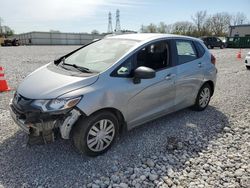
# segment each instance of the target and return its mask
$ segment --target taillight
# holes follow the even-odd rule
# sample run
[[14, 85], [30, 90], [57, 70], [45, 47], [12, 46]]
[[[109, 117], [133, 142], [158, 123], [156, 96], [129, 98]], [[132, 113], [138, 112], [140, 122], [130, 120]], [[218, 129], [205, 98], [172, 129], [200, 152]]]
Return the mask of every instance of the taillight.
[[214, 55], [212, 53], [211, 56], [211, 63], [215, 65], [216, 63], [216, 59]]

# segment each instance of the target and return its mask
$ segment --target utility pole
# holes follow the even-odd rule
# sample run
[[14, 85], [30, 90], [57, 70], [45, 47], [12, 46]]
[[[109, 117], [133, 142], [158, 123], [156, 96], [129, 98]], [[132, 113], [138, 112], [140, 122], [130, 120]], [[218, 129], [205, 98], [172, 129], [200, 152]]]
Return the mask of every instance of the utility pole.
[[118, 8], [116, 11], [116, 27], [115, 31], [118, 32], [121, 30], [120, 21], [120, 12]]
[[0, 37], [2, 34], [2, 24], [3, 20], [0, 16]]
[[112, 17], [111, 12], [109, 12], [108, 17], [108, 31], [106, 32], [110, 33], [113, 33], [112, 24]]

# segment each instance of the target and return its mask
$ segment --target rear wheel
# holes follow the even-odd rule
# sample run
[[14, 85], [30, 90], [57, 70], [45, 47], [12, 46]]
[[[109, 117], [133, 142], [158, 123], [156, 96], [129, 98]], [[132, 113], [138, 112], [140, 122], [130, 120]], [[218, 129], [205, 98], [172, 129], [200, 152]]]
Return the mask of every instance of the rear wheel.
[[201, 111], [205, 109], [208, 105], [209, 104], [212, 92], [211, 88], [209, 84], [205, 83], [200, 89], [196, 98], [196, 101], [194, 106], [193, 107], [194, 110]]
[[73, 132], [73, 140], [74, 144], [79, 151], [90, 156], [96, 156], [101, 154], [105, 152], [110, 148], [114, 141], [116, 137], [118, 132], [118, 128], [119, 124], [117, 119], [115, 115], [112, 113], [108, 111], [104, 111], [97, 113], [88, 117], [81, 119], [77, 122], [76, 126]]

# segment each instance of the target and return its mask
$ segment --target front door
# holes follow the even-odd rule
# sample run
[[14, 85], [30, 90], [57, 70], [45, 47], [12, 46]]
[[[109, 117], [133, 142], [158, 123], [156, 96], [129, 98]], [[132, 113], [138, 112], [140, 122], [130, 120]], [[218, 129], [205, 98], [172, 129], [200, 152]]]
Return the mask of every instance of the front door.
[[137, 67], [141, 66], [145, 66], [153, 69], [157, 72], [155, 78], [149, 79], [142, 79], [141, 83], [132, 85], [132, 87], [135, 92], [133, 96], [129, 99], [127, 107], [127, 119], [128, 127], [131, 128], [138, 125], [150, 120], [158, 117], [169, 112], [173, 109], [175, 97], [175, 85], [176, 67], [172, 66], [170, 57], [171, 48], [170, 41], [159, 41], [148, 45], [135, 54], [135, 58]]

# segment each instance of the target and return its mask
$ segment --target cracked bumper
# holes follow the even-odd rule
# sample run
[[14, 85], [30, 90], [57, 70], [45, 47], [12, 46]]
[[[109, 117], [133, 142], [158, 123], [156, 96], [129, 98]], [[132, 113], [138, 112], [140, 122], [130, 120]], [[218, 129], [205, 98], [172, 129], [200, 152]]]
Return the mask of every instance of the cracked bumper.
[[16, 113], [14, 111], [12, 106], [11, 105], [13, 104], [10, 104], [9, 108], [10, 114], [15, 123], [22, 129], [25, 133], [30, 134], [30, 126], [29, 124], [25, 124], [25, 120], [20, 119]]
[[59, 128], [61, 135], [62, 139], [69, 139], [70, 132], [74, 124], [78, 119], [81, 115], [80, 111], [76, 109], [72, 109], [67, 111], [62, 111], [60, 115], [60, 113], [56, 112], [56, 114], [52, 113], [46, 113], [48, 114], [35, 112], [30, 114], [29, 117], [26, 117], [25, 113], [23, 114], [15, 108], [11, 101], [9, 105], [9, 110], [12, 118], [15, 122], [25, 133], [39, 136], [41, 132], [42, 132], [55, 129], [55, 128]]

